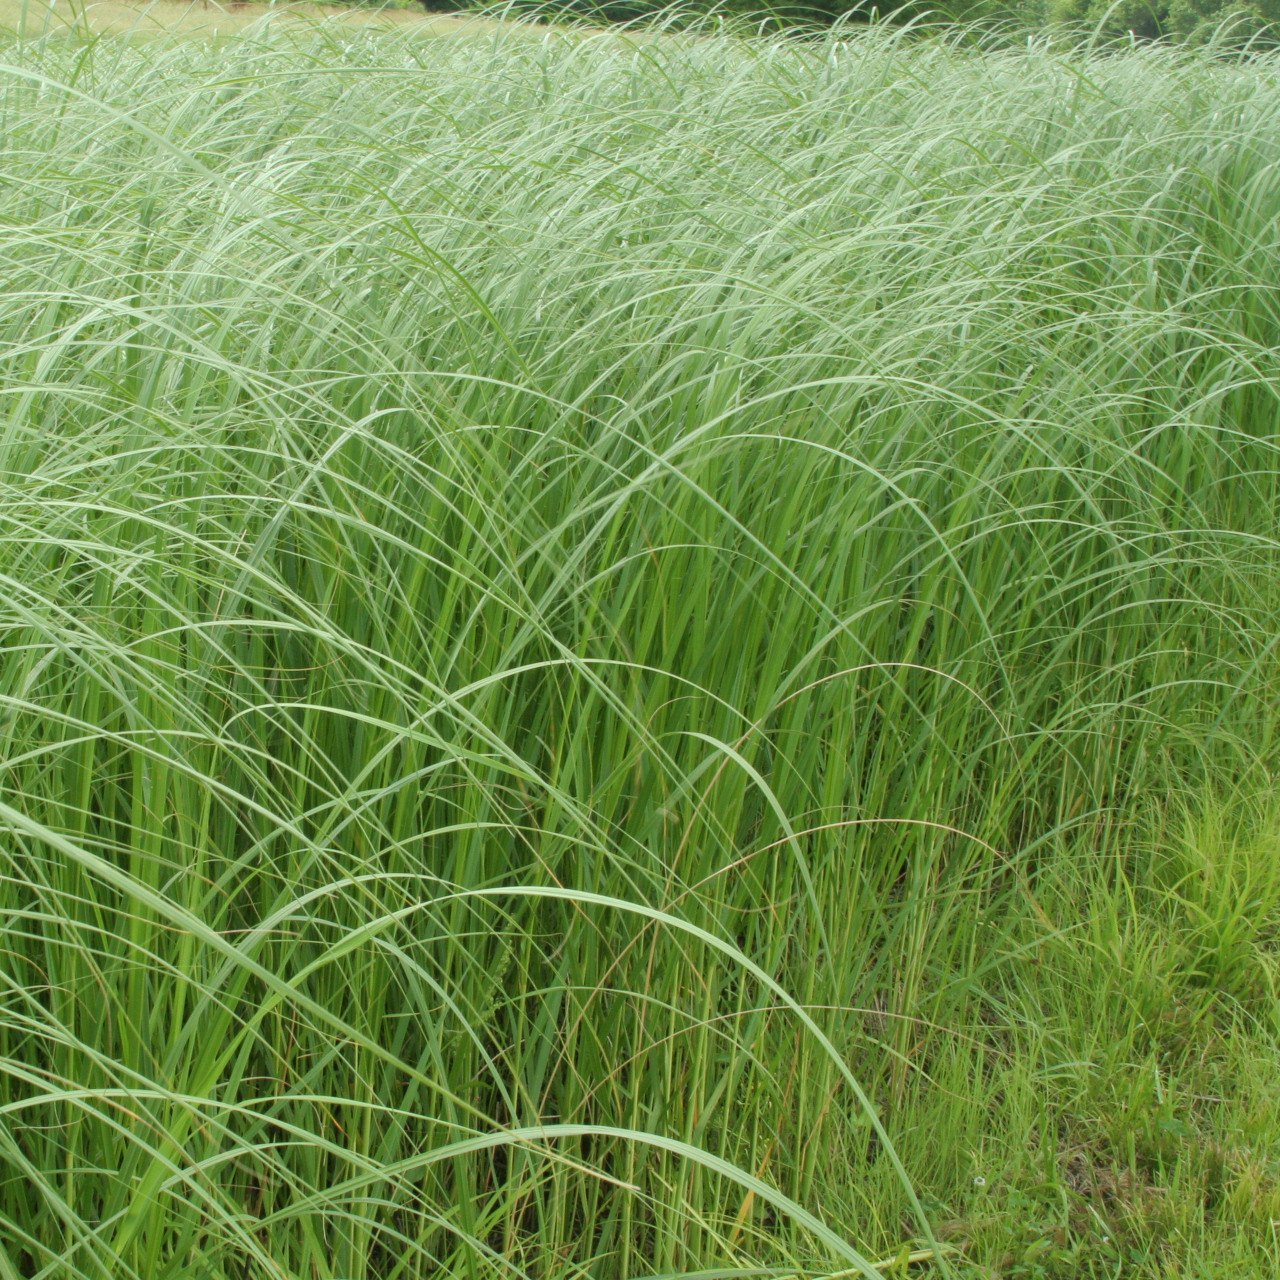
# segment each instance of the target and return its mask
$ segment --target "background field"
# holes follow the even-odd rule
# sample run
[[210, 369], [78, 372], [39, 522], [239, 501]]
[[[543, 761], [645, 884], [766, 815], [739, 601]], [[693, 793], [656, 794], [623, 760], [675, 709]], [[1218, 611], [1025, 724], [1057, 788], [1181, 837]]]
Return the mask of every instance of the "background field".
[[0, 1276], [183, 1280], [822, 1275], [901, 1270], [972, 1276], [1274, 1276], [1280, 1263], [1276, 744], [1280, 610], [1280, 63], [1144, 50], [970, 49], [878, 31], [790, 41], [566, 35], [491, 24], [446, 41], [333, 24], [224, 42], [9, 39], [0, 60], [0, 731], [1, 735]]

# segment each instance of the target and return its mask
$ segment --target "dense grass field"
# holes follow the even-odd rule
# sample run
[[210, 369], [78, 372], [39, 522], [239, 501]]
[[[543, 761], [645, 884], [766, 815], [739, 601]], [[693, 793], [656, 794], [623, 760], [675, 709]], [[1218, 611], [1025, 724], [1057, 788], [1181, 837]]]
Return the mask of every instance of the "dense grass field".
[[1276, 803], [1280, 614], [1280, 63], [1136, 49], [977, 48], [874, 31], [783, 41], [554, 33], [490, 26], [456, 39], [321, 26], [224, 42], [10, 38], [0, 55], [0, 734], [0, 1279], [175, 1280], [629, 1280], [645, 1276], [1274, 1277], [1280, 1264], [1280, 808]]
[[15, 0], [0, 0], [0, 30], [31, 39], [82, 40], [103, 35], [119, 35], [135, 43], [178, 36], [218, 41], [244, 34], [252, 26], [258, 40], [314, 33], [318, 24], [327, 26], [330, 39], [351, 34], [343, 28], [372, 29], [411, 28], [414, 37], [460, 34], [472, 35], [493, 23], [469, 15], [437, 13], [428, 15], [420, 8], [375, 8], [361, 4], [321, 4], [300, 0], [147, 0]]

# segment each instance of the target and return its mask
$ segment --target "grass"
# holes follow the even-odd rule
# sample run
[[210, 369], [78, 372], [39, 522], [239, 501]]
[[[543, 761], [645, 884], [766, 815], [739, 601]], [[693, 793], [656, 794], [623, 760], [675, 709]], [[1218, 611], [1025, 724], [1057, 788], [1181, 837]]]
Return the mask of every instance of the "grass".
[[535, 37], [498, 24], [451, 41], [328, 23], [286, 39], [259, 25], [229, 43], [9, 38], [0, 61], [5, 158], [0, 216], [0, 688], [3, 957], [0, 1011], [0, 1277], [184, 1280], [833, 1275], [1264, 1277], [1280, 1266], [1277, 724], [1280, 494], [1280, 62], [1144, 49], [971, 48], [876, 30], [810, 39]]
[[161, 40], [172, 36], [223, 40], [248, 33], [260, 36], [272, 35], [277, 40], [301, 27], [305, 36], [320, 23], [338, 32], [348, 27], [364, 30], [404, 29], [418, 36], [469, 34], [492, 27], [487, 19], [446, 14], [426, 14], [417, 9], [393, 8], [376, 9], [352, 6], [297, 3], [276, 4], [210, 0], [74, 0], [1, 0], [0, 5], [0, 29], [31, 39], [68, 38], [79, 41], [103, 35], [127, 36], [134, 40]]

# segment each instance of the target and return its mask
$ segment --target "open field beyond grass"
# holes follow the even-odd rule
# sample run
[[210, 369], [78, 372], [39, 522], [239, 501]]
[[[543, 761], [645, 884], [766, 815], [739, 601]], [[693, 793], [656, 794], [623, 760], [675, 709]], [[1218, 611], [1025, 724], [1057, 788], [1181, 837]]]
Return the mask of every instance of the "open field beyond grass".
[[1280, 62], [1131, 51], [968, 50], [880, 31], [792, 41], [560, 39], [492, 24], [456, 41], [334, 22], [220, 42], [9, 38], [0, 56], [0, 978], [0, 1280], [499, 1280], [629, 1280], [644, 1276], [1275, 1277], [1280, 1216], [1280, 815], [1274, 795], [1280, 667]]

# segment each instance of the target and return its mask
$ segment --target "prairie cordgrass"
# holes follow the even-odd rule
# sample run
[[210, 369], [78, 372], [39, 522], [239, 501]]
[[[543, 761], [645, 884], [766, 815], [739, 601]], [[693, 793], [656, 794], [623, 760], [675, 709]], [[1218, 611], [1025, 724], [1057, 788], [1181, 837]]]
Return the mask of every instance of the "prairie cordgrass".
[[870, 1274], [1267, 1276], [1278, 1264], [1276, 645], [1280, 630], [1280, 62], [1143, 50], [980, 49], [875, 30], [786, 39], [534, 35], [497, 24], [449, 41], [325, 25], [286, 40], [260, 27], [227, 44], [11, 38], [0, 57], [0, 628], [0, 913], [0, 1277], [371, 1280]]
[[319, 24], [339, 30], [349, 27], [368, 30], [411, 29], [415, 36], [469, 34], [493, 25], [481, 18], [447, 14], [425, 14], [421, 9], [383, 8], [295, 3], [259, 3], [242, 0], [70, 0], [3, 0], [0, 4], [0, 29], [30, 39], [70, 38], [78, 42], [104, 35], [123, 36], [135, 41], [153, 41], [173, 37], [223, 40], [249, 32], [258, 38], [290, 34], [299, 26], [310, 33]]

